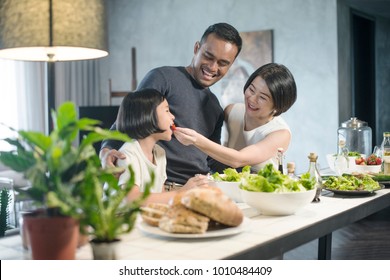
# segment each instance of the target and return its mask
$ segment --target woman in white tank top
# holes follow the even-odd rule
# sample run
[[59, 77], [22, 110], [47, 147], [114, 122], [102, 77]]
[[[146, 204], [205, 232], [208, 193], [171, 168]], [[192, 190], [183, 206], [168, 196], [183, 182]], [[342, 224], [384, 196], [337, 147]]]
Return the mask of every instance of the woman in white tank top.
[[285, 65], [270, 63], [259, 67], [249, 78], [244, 87], [244, 104], [234, 104], [228, 105], [225, 109], [225, 123], [228, 134], [228, 139], [224, 146], [211, 141], [195, 131], [187, 128], [177, 128], [174, 133], [176, 138], [184, 145], [194, 145], [207, 154], [218, 161], [234, 168], [242, 167], [249, 164], [255, 172], [271, 161], [276, 167], [277, 162], [276, 158], [278, 148], [282, 148], [287, 152], [291, 139], [291, 132], [289, 127], [280, 115], [288, 110], [295, 103], [297, 96], [297, 91], [294, 77]]

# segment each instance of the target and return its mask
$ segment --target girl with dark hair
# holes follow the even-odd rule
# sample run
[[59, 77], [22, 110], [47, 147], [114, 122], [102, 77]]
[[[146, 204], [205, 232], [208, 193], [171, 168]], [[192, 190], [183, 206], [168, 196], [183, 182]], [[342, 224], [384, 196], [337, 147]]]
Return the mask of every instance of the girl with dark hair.
[[[118, 130], [129, 135], [134, 141], [124, 143], [119, 151], [124, 154], [127, 158], [118, 160], [117, 167], [125, 167], [131, 165], [134, 171], [135, 186], [128, 197], [131, 200], [139, 196], [140, 192], [143, 192], [145, 186], [151, 179], [151, 170], [155, 175], [155, 181], [146, 203], [153, 202], [168, 202], [175, 195], [176, 191], [164, 192], [164, 184], [167, 178], [166, 171], [167, 162], [164, 149], [157, 144], [158, 141], [170, 141], [172, 137], [172, 132], [171, 127], [173, 126], [175, 117], [170, 111], [168, 103], [164, 96], [155, 89], [146, 89], [130, 93], [123, 99], [119, 109], [116, 122]], [[190, 179], [181, 189], [186, 190], [193, 187], [207, 185], [207, 176], [197, 176]], [[125, 168], [125, 172], [120, 175], [119, 182], [120, 186], [125, 183], [130, 179], [130, 172]]]
[[291, 132], [287, 124], [280, 115], [290, 109], [296, 100], [297, 96], [297, 91], [294, 78], [290, 71], [283, 65], [274, 63], [269, 63], [258, 68], [248, 79], [244, 87], [244, 104], [231, 104], [226, 107], [224, 111], [225, 117], [225, 123], [228, 134], [228, 139], [224, 146], [214, 143], [192, 129], [184, 128], [177, 128], [174, 133], [176, 138], [184, 145], [194, 145], [205, 153], [224, 164], [236, 168], [248, 165], [252, 166], [252, 170], [256, 172], [268, 163], [273, 163], [276, 168], [278, 163], [277, 158], [277, 152], [280, 147], [286, 152], [291, 140]]

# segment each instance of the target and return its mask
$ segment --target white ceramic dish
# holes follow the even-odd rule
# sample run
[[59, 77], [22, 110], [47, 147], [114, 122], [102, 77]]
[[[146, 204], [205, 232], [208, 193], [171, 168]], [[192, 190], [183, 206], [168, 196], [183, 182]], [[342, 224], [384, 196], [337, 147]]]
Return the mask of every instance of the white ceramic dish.
[[242, 232], [247, 228], [250, 223], [250, 219], [245, 217], [242, 224], [237, 227], [227, 227], [209, 228], [205, 233], [201, 234], [192, 234], [176, 233], [172, 233], [166, 232], [157, 227], [151, 226], [142, 221], [143, 222], [138, 223], [137, 227], [144, 233], [154, 235], [160, 237], [177, 238], [194, 239], [205, 238], [220, 237], [233, 235], [238, 234]]
[[239, 203], [243, 202], [243, 200], [241, 196], [241, 193], [239, 189], [240, 182], [236, 182], [218, 181], [211, 181], [209, 184], [209, 185], [217, 187], [222, 190], [223, 193], [225, 194], [235, 202]]
[[316, 190], [315, 189], [307, 191], [299, 192], [274, 193], [264, 192], [252, 192], [240, 189], [242, 197], [245, 203], [259, 211], [262, 215], [277, 216], [291, 215], [293, 214], [307, 205], [314, 199]]
[[355, 171], [359, 173], [379, 173], [381, 170], [381, 165], [356, 165], [355, 167]]
[[[355, 161], [357, 157], [353, 157], [352, 156], [348, 157], [349, 160], [348, 165], [348, 169], [347, 167], [346, 173], [357, 172], [356, 170], [356, 166], [357, 166]], [[334, 164], [336, 155], [334, 154], [327, 154], [326, 157], [329, 168], [334, 172], [335, 172], [335, 169]], [[364, 153], [360, 156], [365, 157]]]

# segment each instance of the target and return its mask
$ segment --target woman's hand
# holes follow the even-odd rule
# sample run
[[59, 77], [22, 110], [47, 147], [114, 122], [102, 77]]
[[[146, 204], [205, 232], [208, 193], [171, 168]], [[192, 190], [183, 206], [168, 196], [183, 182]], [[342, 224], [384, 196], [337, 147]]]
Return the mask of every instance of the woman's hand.
[[198, 137], [198, 133], [194, 130], [188, 128], [176, 127], [175, 131], [174, 129], [174, 134], [177, 140], [184, 145], [188, 146], [189, 145], [194, 145], [196, 142]]

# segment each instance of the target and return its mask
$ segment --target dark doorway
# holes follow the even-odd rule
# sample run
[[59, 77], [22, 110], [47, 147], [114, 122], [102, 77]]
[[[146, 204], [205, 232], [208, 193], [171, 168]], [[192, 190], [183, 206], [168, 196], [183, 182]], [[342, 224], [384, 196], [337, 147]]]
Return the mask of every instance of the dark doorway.
[[353, 67], [352, 72], [352, 114], [359, 119], [367, 122], [372, 129], [372, 142], [374, 146], [376, 142], [376, 110], [375, 101], [376, 97], [375, 90], [375, 21], [356, 12], [352, 12], [352, 63]]

